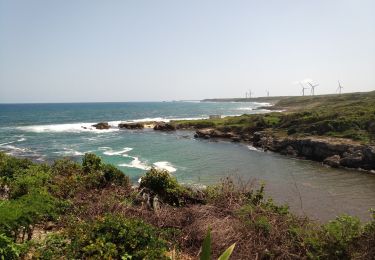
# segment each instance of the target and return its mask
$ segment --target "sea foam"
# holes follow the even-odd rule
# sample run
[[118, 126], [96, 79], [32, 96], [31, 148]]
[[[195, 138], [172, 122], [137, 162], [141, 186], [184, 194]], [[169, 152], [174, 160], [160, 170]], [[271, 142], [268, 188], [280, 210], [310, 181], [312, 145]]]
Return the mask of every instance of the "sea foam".
[[128, 156], [131, 157], [133, 160], [128, 164], [129, 163], [118, 164], [118, 166], [126, 167], [135, 168], [143, 170], [147, 170], [151, 169], [151, 167], [144, 163], [140, 161], [138, 157], [136, 157]]
[[[103, 152], [103, 154], [110, 156], [123, 155], [127, 153], [132, 150], [133, 150], [133, 148], [125, 147], [124, 149], [117, 151], [115, 151], [110, 148]], [[109, 147], [104, 147], [107, 148]]]
[[153, 163], [153, 164], [157, 169], [166, 170], [171, 173], [174, 172], [178, 171], [177, 170], [170, 162], [164, 161], [161, 161], [157, 162]]

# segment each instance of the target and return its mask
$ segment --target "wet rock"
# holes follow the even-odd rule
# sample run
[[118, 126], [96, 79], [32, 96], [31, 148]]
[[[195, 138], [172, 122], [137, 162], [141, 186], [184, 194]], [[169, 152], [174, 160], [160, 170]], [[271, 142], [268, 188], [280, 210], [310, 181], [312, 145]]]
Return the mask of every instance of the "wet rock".
[[144, 124], [140, 123], [122, 123], [118, 124], [118, 127], [121, 129], [142, 129], [144, 128]]
[[173, 125], [169, 123], [160, 122], [156, 123], [156, 124], [153, 129], [155, 130], [162, 131], [175, 131], [176, 129], [177, 128]]
[[105, 129], [109, 129], [110, 127], [110, 125], [106, 122], [102, 122], [98, 123], [93, 125], [91, 125], [97, 129], [101, 130]]
[[334, 155], [329, 157], [328, 157], [324, 160], [324, 164], [325, 164], [332, 167], [337, 168], [340, 166], [340, 161], [341, 157], [338, 155]]

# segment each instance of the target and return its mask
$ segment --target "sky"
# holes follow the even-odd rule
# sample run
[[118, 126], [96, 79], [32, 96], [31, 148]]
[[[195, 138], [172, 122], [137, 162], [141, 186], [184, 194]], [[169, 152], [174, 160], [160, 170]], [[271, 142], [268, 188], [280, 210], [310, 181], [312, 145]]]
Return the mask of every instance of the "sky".
[[312, 81], [320, 86], [315, 89], [316, 94], [335, 93], [339, 79], [346, 92], [375, 90], [375, 0], [267, 0], [261, 1], [241, 0], [168, 0], [111, 0], [107, 1], [87, 0], [0, 0], [0, 103], [41, 102], [89, 102], [189, 100], [224, 97], [244, 97], [246, 91], [252, 90], [253, 96], [265, 96], [268, 89], [271, 95], [301, 95], [301, 88], [298, 82]]

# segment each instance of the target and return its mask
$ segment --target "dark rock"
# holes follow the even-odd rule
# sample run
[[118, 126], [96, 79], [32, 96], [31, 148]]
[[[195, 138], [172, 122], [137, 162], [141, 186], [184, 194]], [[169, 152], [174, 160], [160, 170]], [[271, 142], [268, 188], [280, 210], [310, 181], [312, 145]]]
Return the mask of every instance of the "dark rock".
[[340, 160], [340, 164], [343, 166], [351, 168], [359, 168], [363, 165], [364, 161], [364, 157], [361, 151], [359, 150], [356, 151], [350, 150], [349, 151], [344, 153], [343, 156], [344, 157]]
[[231, 138], [231, 141], [234, 142], [240, 142], [241, 140], [241, 138], [237, 136], [235, 136]]
[[296, 150], [293, 146], [289, 145], [290, 146], [287, 146], [285, 150], [282, 151], [283, 154], [296, 157], [298, 154], [298, 152]]
[[177, 128], [173, 125], [168, 123], [160, 122], [159, 122], [154, 126], [154, 130], [163, 131], [175, 131], [176, 129]]
[[341, 157], [338, 155], [334, 155], [329, 157], [328, 157], [324, 160], [324, 164], [325, 164], [332, 167], [337, 168], [340, 166], [340, 161]]
[[106, 122], [102, 122], [98, 123], [93, 125], [91, 125], [97, 129], [101, 130], [105, 129], [109, 129], [110, 127], [110, 125]]
[[259, 142], [263, 136], [263, 133], [259, 132], [255, 132], [252, 137], [252, 141], [255, 142]]
[[144, 128], [144, 124], [140, 123], [122, 123], [118, 124], [118, 127], [121, 129], [142, 129]]

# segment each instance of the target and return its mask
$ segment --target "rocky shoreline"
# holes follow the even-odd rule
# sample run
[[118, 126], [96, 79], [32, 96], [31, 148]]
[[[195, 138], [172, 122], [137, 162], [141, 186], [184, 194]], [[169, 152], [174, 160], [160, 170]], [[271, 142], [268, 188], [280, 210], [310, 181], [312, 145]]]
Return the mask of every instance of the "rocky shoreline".
[[346, 139], [319, 137], [282, 137], [275, 135], [271, 132], [267, 131], [259, 131], [252, 134], [247, 134], [243, 135], [229, 132], [229, 133], [222, 132], [211, 128], [197, 130], [195, 137], [204, 139], [217, 138], [229, 139], [234, 142], [242, 141], [250, 144], [257, 148], [260, 148], [264, 151], [270, 151], [297, 158], [306, 159], [321, 162], [331, 167], [342, 167], [360, 169], [375, 172], [375, 147], [373, 146], [356, 143]]
[[[375, 147], [370, 145], [366, 145], [355, 142], [348, 139], [321, 137], [310, 136], [308, 137], [291, 137], [280, 136], [270, 131], [265, 130], [252, 133], [241, 133], [221, 131], [214, 128], [207, 128], [197, 129], [193, 127], [187, 127], [165, 122], [136, 122], [134, 123], [122, 123], [118, 124], [118, 129], [123, 129], [138, 130], [147, 128], [157, 131], [194, 130], [196, 131], [194, 135], [195, 138], [210, 139], [222, 139], [229, 140], [233, 142], [244, 142], [264, 151], [270, 151], [291, 157], [316, 161], [321, 162], [330, 167], [342, 167], [358, 169], [375, 172]], [[101, 122], [92, 126], [99, 130], [112, 128], [107, 122]]]

